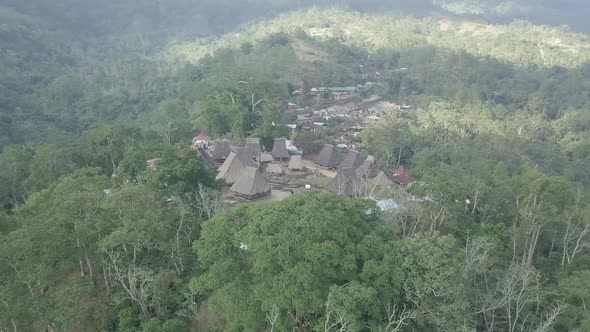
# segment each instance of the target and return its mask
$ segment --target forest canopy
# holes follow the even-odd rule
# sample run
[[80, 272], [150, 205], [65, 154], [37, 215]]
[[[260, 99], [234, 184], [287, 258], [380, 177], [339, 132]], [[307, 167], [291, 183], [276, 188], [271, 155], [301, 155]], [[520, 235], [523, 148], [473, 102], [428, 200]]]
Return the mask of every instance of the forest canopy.
[[[392, 1], [175, 0], [171, 1], [6, 1], [0, 7], [0, 326], [0, 331], [511, 331], [590, 331], [590, 166], [590, 44], [585, 1], [475, 1], [444, 0]], [[303, 151], [303, 162], [308, 166], [325, 144], [355, 146], [361, 161], [372, 160], [385, 177], [407, 168], [412, 175], [412, 185], [401, 184], [385, 194], [351, 198], [318, 191], [326, 168], [289, 183], [286, 200], [249, 203], [227, 198], [231, 187], [216, 175], [220, 160], [202, 158], [210, 140], [231, 139], [231, 150], [255, 137], [269, 153], [283, 136]], [[342, 139], [346, 117], [329, 117], [306, 125], [315, 129], [304, 133], [300, 123], [331, 107], [350, 104], [379, 115], [376, 122], [353, 124], [355, 134]], [[360, 90], [342, 103], [326, 88]], [[310, 189], [294, 192], [297, 180], [308, 181]]]

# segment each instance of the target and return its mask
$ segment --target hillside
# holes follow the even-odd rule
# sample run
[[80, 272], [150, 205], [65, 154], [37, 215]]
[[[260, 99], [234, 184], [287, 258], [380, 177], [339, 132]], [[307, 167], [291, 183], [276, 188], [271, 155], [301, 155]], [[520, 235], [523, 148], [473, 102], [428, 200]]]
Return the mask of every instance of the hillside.
[[561, 27], [534, 25], [497, 12], [504, 1], [414, 1], [346, 0], [335, 10], [333, 1], [237, 0], [29, 1], [6, 0], [0, 12], [0, 331], [99, 331], [144, 332], [223, 331], [383, 331], [387, 332], [470, 331], [590, 331], [588, 310], [590, 274], [590, 36]]
[[489, 57], [520, 66], [538, 65], [547, 67], [558, 66], [569, 68], [577, 67], [590, 61], [590, 40], [586, 35], [572, 33], [562, 29], [545, 26], [534, 26], [525, 22], [516, 22], [509, 25], [493, 25], [461, 20], [457, 21], [441, 18], [414, 19], [395, 15], [372, 15], [333, 10], [314, 9], [283, 16], [278, 19], [253, 25], [241, 32], [229, 34], [212, 42], [208, 40], [200, 40], [189, 43], [178, 42], [168, 47], [164, 52], [164, 59], [171, 61], [186, 61], [195, 64], [204, 56], [224, 47], [237, 48], [241, 43], [259, 41], [274, 33], [284, 32], [292, 35], [300, 31], [319, 39], [326, 40], [334, 38], [347, 45], [361, 48], [371, 52], [383, 49], [409, 49], [429, 46], [465, 52], [478, 57]]

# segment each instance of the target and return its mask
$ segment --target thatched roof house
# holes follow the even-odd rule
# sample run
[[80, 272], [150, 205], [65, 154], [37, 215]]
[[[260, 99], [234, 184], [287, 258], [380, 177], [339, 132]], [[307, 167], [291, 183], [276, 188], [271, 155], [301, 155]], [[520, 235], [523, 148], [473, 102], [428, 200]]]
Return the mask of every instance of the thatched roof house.
[[258, 158], [258, 157], [263, 151], [261, 147], [260, 140], [259, 138], [246, 138], [246, 142], [245, 147], [249, 152], [253, 159], [254, 158]]
[[230, 145], [228, 140], [219, 140], [214, 142], [212, 149], [212, 158], [217, 161], [220, 162], [225, 161], [229, 156], [231, 152]]
[[290, 157], [289, 153], [287, 149], [287, 142], [286, 138], [277, 138], [274, 140], [274, 144], [272, 152], [272, 156], [277, 160], [286, 160]]
[[266, 171], [268, 174], [279, 175], [284, 174], [284, 171], [281, 165], [277, 164], [270, 164], [266, 167]]
[[275, 161], [271, 153], [265, 152], [264, 152], [260, 154], [257, 159], [259, 163], [270, 163]]
[[200, 147], [197, 149], [197, 153], [200, 159], [204, 166], [210, 169], [214, 169], [218, 166], [217, 165], [216, 161], [210, 156], [204, 148]]
[[363, 161], [360, 157], [358, 151], [352, 150], [350, 150], [345, 158], [339, 166], [338, 168], [341, 169], [348, 168], [352, 168], [356, 170], [363, 162]]
[[230, 191], [234, 193], [238, 196], [250, 200], [258, 198], [269, 195], [271, 192], [272, 188], [270, 184], [259, 172], [258, 168], [250, 167], [245, 167], [242, 172], [242, 174], [240, 177], [230, 189]]
[[302, 161], [302, 156], [300, 155], [296, 155], [292, 156], [288, 166], [289, 170], [294, 171], [301, 171], [305, 168]]
[[217, 180], [222, 179], [228, 184], [233, 184], [237, 181], [241, 174], [243, 167], [239, 159], [235, 153], [231, 152], [229, 156], [218, 170], [218, 174], [216, 178]]
[[259, 153], [254, 156], [251, 154], [249, 149], [244, 147], [245, 148], [237, 148], [236, 153], [237, 157], [242, 165], [243, 166], [257, 167], [260, 165], [256, 162], [255, 158], [259, 156]]
[[329, 144], [325, 144], [319, 155], [316, 157], [315, 163], [320, 166], [333, 169], [338, 167], [342, 160], [338, 154], [335, 150], [333, 145]]
[[363, 178], [372, 178], [378, 175], [379, 170], [376, 164], [376, 159], [372, 156], [368, 156], [361, 166], [360, 166], [356, 169], [356, 173], [358, 177]]
[[378, 173], [378, 174], [375, 178], [371, 180], [371, 184], [375, 187], [384, 187], [393, 186], [394, 182], [382, 171]]
[[356, 174], [355, 170], [352, 168], [345, 168], [338, 171], [337, 175], [332, 182], [328, 185], [327, 189], [330, 191], [342, 196], [351, 197], [358, 197], [363, 195], [363, 184], [360, 178]]

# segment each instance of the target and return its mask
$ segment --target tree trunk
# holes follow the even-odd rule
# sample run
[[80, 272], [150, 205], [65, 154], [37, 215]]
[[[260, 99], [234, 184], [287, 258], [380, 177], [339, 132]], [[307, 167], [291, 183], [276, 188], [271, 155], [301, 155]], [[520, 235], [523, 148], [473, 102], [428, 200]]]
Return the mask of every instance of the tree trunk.
[[88, 256], [89, 255], [85, 255], [86, 266], [87, 266], [90, 277], [92, 277], [94, 276], [93, 271], [93, 269], [91, 261]]

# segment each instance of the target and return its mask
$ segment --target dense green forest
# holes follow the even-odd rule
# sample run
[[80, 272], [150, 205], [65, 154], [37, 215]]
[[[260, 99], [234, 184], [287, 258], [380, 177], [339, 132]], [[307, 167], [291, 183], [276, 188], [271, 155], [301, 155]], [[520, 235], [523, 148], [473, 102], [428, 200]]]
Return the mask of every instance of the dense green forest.
[[[508, 11], [504, 1], [417, 1], [411, 5], [378, 1], [190, 1], [3, 1], [0, 8], [0, 331], [535, 331], [590, 331], [590, 37], [566, 27], [555, 18], [544, 20], [549, 2], [514, 1]], [[403, 164], [420, 181], [403, 192], [422, 201], [391, 212], [381, 212], [372, 200], [345, 198], [325, 193], [298, 194], [281, 202], [229, 206], [222, 196], [224, 186], [189, 147], [192, 137], [202, 131], [216, 139], [231, 131], [237, 140], [258, 136], [270, 149], [274, 138], [288, 134], [285, 125], [295, 116], [284, 112], [289, 101], [311, 107], [315, 101], [292, 93], [314, 87], [364, 84], [368, 79], [379, 83], [373, 92], [388, 100], [414, 105], [409, 112], [392, 112], [355, 139], [363, 154], [376, 156], [381, 170], [390, 171]], [[306, 148], [333, 142], [333, 133], [325, 129], [310, 137], [291, 137]], [[564, 18], [577, 16], [569, 2], [560, 9]], [[145, 161], [158, 158], [157, 168], [149, 168]], [[556, 24], [538, 26], [520, 19]]]

